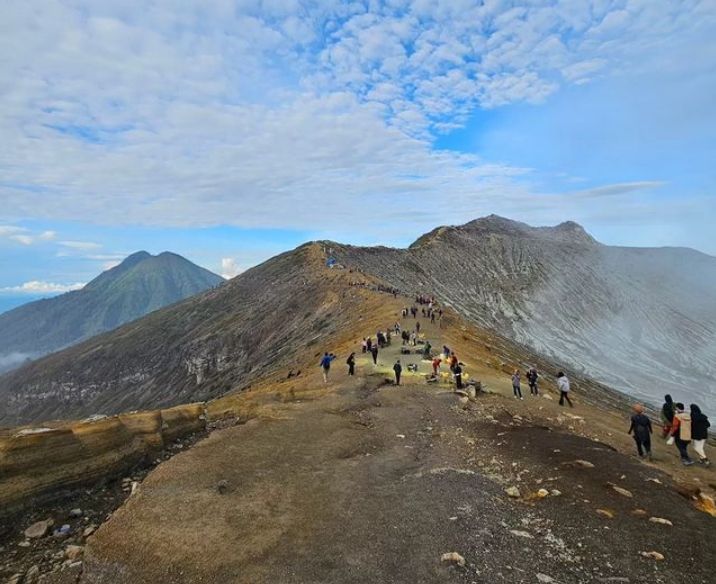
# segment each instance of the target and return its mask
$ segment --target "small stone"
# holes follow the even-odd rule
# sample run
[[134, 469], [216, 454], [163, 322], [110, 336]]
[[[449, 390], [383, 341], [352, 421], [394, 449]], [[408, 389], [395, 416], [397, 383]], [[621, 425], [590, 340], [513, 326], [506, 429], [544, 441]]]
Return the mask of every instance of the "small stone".
[[608, 484], [614, 491], [623, 496], [631, 498], [633, 497], [633, 494], [628, 490], [618, 486], [612, 483], [608, 483]]
[[134, 495], [138, 492], [140, 484], [139, 482], [135, 481], [131, 483], [131, 490], [130, 495]]
[[668, 526], [673, 526], [673, 523], [669, 520], [663, 518], [655, 517], [650, 517], [649, 521], [651, 522]]
[[462, 567], [464, 567], [466, 563], [465, 558], [456, 552], [443, 553], [441, 557], [441, 562], [449, 562], [454, 563]]
[[511, 486], [507, 488], [506, 487], [505, 492], [509, 497], [514, 498], [520, 498], [521, 496], [520, 490], [516, 487], [515, 486]]
[[39, 566], [33, 565], [25, 574], [23, 581], [22, 579], [23, 584], [37, 584], [39, 580], [40, 572]]
[[519, 530], [510, 530], [510, 533], [518, 537], [526, 538], [529, 539], [533, 539], [534, 537], [529, 533], [525, 531]]
[[219, 494], [223, 495], [224, 494], [228, 491], [229, 485], [227, 480], [223, 479], [217, 483], [217, 484], [216, 488]]
[[551, 495], [555, 497], [557, 497], [562, 495], [561, 491], [560, 491], [556, 489], [552, 489], [550, 492]]
[[644, 552], [646, 551], [641, 551], [640, 554], [643, 557], [652, 559], [656, 561], [660, 561], [665, 559], [664, 555], [658, 552], [654, 551]]
[[8, 579], [6, 584], [18, 584], [22, 581], [23, 575], [21, 574], [14, 574]]
[[47, 520], [37, 522], [28, 527], [24, 532], [25, 537], [32, 539], [40, 538], [44, 536], [47, 532], [54, 522], [50, 519], [45, 519]]
[[648, 515], [647, 511], [642, 509], [634, 509], [631, 513], [633, 516], [638, 517], [644, 517]]
[[72, 509], [69, 513], [70, 518], [79, 518], [83, 516], [83, 511], [79, 508], [74, 508], [76, 509]]
[[596, 509], [596, 513], [600, 515], [609, 519], [613, 519], [614, 518], [614, 514], [615, 513], [610, 510], [604, 509]]
[[546, 497], [550, 494], [548, 490], [543, 488], [540, 488], [537, 492], [537, 497], [541, 498], [545, 498]]
[[68, 545], [65, 549], [65, 555], [68, 560], [75, 561], [79, 559], [83, 555], [84, 549], [82, 546], [72, 545]]
[[96, 525], [90, 525], [83, 530], [83, 537], [88, 537], [94, 533], [96, 529]]
[[536, 577], [538, 581], [539, 582], [543, 584], [552, 584], [557, 582], [555, 579], [548, 575], [542, 573], [538, 573], [537, 572]]
[[31, 546], [31, 542], [28, 540], [24, 540], [18, 543], [18, 545], [19, 547], [26, 548]]
[[574, 463], [578, 466], [585, 468], [594, 468], [594, 464], [588, 461], [579, 459], [574, 461]]

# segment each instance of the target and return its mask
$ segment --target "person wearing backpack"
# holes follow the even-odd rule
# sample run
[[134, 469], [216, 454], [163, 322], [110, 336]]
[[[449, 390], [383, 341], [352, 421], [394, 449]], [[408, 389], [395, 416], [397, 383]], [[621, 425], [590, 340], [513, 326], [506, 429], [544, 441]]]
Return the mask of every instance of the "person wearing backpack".
[[644, 408], [641, 404], [637, 404], [633, 407], [634, 413], [631, 418], [631, 425], [627, 434], [632, 434], [636, 443], [638, 454], [640, 458], [647, 458], [651, 461], [651, 435], [653, 432], [650, 419], [644, 413]]
[[565, 399], [571, 408], [573, 406], [569, 396], [569, 393], [571, 389], [569, 380], [565, 374], [561, 370], [557, 375], [557, 382], [560, 395], [559, 405], [564, 406]]
[[675, 412], [673, 420], [673, 424], [670, 433], [670, 437], [666, 444], [675, 444], [679, 452], [683, 466], [689, 466], [694, 464], [688, 454], [688, 446], [692, 439], [692, 423], [690, 414], [684, 411], [684, 403], [674, 403]]
[[335, 359], [335, 355], [332, 353], [325, 352], [323, 357], [321, 360], [320, 365], [322, 369], [324, 383], [328, 383], [328, 379], [330, 370], [331, 362]]
[[701, 412], [699, 406], [691, 403], [690, 407], [691, 415], [692, 433], [693, 447], [699, 457], [699, 463], [710, 467], [710, 462], [705, 453], [705, 445], [708, 438], [708, 430], [710, 423], [707, 416]]
[[356, 353], [352, 352], [346, 361], [346, 363], [348, 366], [348, 375], [352, 377], [355, 373], [355, 354]]

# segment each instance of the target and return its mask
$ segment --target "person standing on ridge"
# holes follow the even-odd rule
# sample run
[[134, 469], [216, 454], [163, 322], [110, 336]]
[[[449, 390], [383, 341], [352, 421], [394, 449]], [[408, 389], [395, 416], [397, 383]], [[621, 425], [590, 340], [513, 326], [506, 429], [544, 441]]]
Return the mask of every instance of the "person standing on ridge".
[[529, 369], [526, 376], [529, 384], [530, 391], [532, 396], [538, 396], [539, 394], [537, 383], [539, 376], [535, 367], [534, 366]]
[[667, 444], [675, 444], [679, 452], [683, 466], [689, 466], [695, 463], [690, 458], [688, 454], [688, 446], [692, 439], [692, 423], [690, 415], [685, 412], [683, 403], [674, 403], [675, 412], [669, 438]]
[[558, 388], [560, 392], [560, 396], [559, 405], [564, 406], [565, 399], [570, 407], [574, 407], [571, 401], [569, 395], [570, 389], [570, 384], [569, 380], [565, 374], [561, 370], [557, 375], [557, 380]]
[[355, 373], [355, 354], [353, 351], [349, 356], [346, 362], [348, 366], [348, 375], [352, 377]]
[[402, 367], [399, 359], [398, 359], [393, 367], [393, 368], [395, 375], [395, 382], [397, 386], [400, 386], [400, 380], [402, 371]]
[[521, 391], [521, 387], [520, 376], [519, 370], [516, 369], [512, 376], [512, 385], [513, 389], [514, 397], [522, 400], [523, 398]]
[[463, 389], [462, 378], [462, 369], [458, 362], [452, 369], [455, 380], [456, 385], [456, 389]]
[[371, 353], [374, 365], [377, 365], [378, 351], [378, 347], [377, 345], [373, 345], [371, 349]]
[[636, 444], [639, 458], [645, 458], [651, 459], [651, 435], [653, 432], [650, 419], [644, 413], [644, 408], [640, 403], [633, 406], [634, 413], [631, 418], [631, 424], [627, 434], [632, 434]]
[[661, 413], [662, 427], [662, 435], [665, 439], [669, 436], [673, 423], [675, 411], [673, 399], [668, 393], [665, 397], [665, 402], [662, 407]]
[[335, 355], [332, 353], [325, 352], [323, 358], [321, 359], [320, 366], [322, 369], [324, 383], [328, 383], [329, 374], [330, 370], [331, 362], [335, 359]]
[[710, 467], [710, 462], [705, 453], [705, 445], [708, 438], [708, 430], [710, 423], [707, 416], [701, 412], [699, 406], [695, 404], [691, 404], [690, 408], [691, 414], [692, 431], [693, 447], [699, 457], [699, 463]]

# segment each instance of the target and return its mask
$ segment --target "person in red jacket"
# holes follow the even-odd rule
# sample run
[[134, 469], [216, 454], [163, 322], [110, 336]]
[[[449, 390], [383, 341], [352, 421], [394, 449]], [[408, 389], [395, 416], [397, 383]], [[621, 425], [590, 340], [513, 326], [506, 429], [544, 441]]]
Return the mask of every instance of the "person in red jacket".
[[436, 357], [432, 362], [433, 373], [434, 375], [438, 375], [439, 370], [442, 360], [438, 357]]

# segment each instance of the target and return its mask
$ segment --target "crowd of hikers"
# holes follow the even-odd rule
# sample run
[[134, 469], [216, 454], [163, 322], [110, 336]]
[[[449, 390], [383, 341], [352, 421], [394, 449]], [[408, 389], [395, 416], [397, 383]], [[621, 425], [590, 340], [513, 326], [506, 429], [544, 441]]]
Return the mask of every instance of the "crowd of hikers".
[[[427, 381], [438, 381], [443, 363], [447, 366], [457, 389], [463, 389], [462, 365], [454, 351], [444, 345], [440, 354], [433, 354], [431, 342], [422, 339], [419, 314], [434, 324], [436, 320], [442, 322], [443, 310], [437, 304], [434, 297], [417, 294], [414, 306], [402, 308], [402, 318], [412, 317], [415, 326], [404, 328], [399, 321], [384, 331], [377, 331], [375, 337], [364, 337], [360, 343], [361, 353], [369, 355], [374, 366], [378, 365], [379, 351], [391, 345], [393, 335], [399, 336], [402, 342], [401, 353], [410, 353], [409, 346], [423, 345], [421, 352], [423, 359], [431, 362], [432, 374]], [[690, 445], [697, 456], [697, 462], [705, 466], [711, 465], [705, 451], [710, 422], [697, 404], [691, 404], [687, 412], [684, 403], [674, 401], [670, 395], [666, 395], [661, 411], [662, 435], [667, 444], [676, 446], [682, 463], [686, 466], [695, 464], [689, 453]], [[651, 459], [651, 439], [653, 432], [652, 423], [642, 404], [635, 404], [628, 433], [633, 436], [639, 458]], [[575, 407], [570, 398], [570, 381], [563, 371], [559, 371], [556, 376], [560, 406]], [[523, 374], [532, 397], [540, 396], [539, 382], [540, 376], [536, 367], [532, 366]], [[336, 359], [336, 354], [325, 352], [320, 362], [324, 380], [328, 384], [332, 361]], [[524, 400], [521, 385], [522, 375], [519, 369], [515, 369], [511, 377], [514, 398]], [[397, 386], [401, 384], [403, 366], [397, 358], [392, 368]], [[349, 376], [355, 376], [356, 352], [351, 352], [346, 361]], [[410, 363], [407, 367], [409, 371], [417, 371], [417, 365]], [[382, 292], [397, 293], [397, 289], [383, 289]]]

